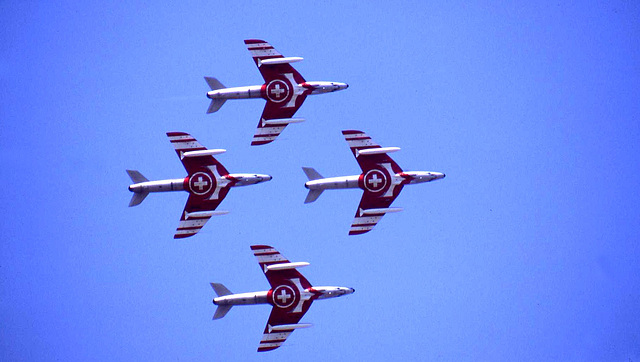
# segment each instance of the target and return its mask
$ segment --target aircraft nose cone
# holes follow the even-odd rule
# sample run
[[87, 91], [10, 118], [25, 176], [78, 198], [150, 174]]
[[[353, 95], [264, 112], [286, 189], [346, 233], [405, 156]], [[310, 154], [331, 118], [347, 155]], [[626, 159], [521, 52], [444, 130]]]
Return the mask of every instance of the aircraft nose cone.
[[353, 292], [354, 294], [355, 290], [354, 288], [350, 288], [352, 294]]

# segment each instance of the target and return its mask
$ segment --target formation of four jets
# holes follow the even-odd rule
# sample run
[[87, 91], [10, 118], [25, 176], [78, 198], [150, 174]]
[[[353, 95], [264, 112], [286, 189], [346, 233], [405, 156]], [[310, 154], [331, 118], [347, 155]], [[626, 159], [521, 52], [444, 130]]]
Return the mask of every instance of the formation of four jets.
[[[134, 184], [128, 187], [133, 193], [129, 206], [139, 205], [150, 192], [186, 191], [189, 195], [173, 238], [186, 238], [197, 234], [212, 216], [229, 213], [216, 210], [232, 187], [251, 185], [271, 180], [271, 175], [251, 173], [231, 173], [213, 156], [227, 152], [223, 149], [207, 149], [188, 133], [168, 131], [167, 135], [187, 173], [187, 177], [149, 182], [139, 171], [126, 170]], [[215, 78], [204, 77], [211, 89], [206, 95], [211, 101], [207, 113], [217, 112], [227, 99], [264, 98], [266, 103], [251, 145], [263, 145], [274, 141], [288, 124], [302, 122], [303, 118], [292, 118], [307, 96], [347, 89], [348, 84], [336, 82], [307, 81], [289, 64], [303, 59], [299, 57], [284, 57], [265, 41], [252, 39], [245, 42], [265, 82], [261, 85], [226, 88]], [[324, 178], [313, 168], [302, 167], [309, 180], [305, 185], [309, 192], [304, 203], [314, 202], [326, 189], [360, 188], [363, 193], [348, 235], [362, 234], [371, 231], [385, 214], [403, 210], [390, 207], [405, 185], [433, 181], [446, 177], [442, 172], [404, 171], [388, 154], [401, 149], [397, 147], [381, 147], [364, 132], [356, 130], [343, 130], [343, 134], [362, 171], [359, 175]], [[354, 288], [334, 287], [313, 287], [296, 269], [309, 263], [291, 263], [271, 246], [255, 245], [251, 248], [271, 286], [269, 291], [251, 293], [233, 294], [221, 284], [210, 283], [218, 296], [212, 302], [218, 306], [213, 319], [222, 318], [233, 305], [260, 304], [272, 304], [272, 309], [258, 351], [268, 351], [279, 347], [294, 329], [311, 326], [298, 323], [314, 300], [335, 297], [353, 293]]]

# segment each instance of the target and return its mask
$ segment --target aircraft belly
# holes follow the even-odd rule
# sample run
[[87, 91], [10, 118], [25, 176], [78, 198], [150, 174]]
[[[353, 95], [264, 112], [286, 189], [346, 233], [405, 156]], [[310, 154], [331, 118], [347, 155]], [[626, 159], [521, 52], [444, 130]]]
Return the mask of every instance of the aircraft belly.
[[220, 305], [243, 305], [264, 304], [268, 304], [267, 297], [267, 292], [259, 292], [255, 293], [245, 293], [229, 295], [221, 297], [215, 298], [215, 304]]

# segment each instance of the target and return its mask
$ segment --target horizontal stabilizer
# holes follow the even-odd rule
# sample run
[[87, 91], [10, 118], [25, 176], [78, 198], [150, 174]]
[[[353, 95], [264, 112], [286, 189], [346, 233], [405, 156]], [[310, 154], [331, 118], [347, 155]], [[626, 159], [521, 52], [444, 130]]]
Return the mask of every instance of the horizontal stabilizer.
[[213, 77], [204, 77], [208, 85], [210, 86], [211, 90], [215, 90], [222, 89], [226, 88], [222, 83], [215, 78]]
[[311, 181], [324, 178], [314, 169], [309, 167], [302, 167], [303, 170], [306, 175], [310, 181]]
[[139, 171], [135, 170], [126, 170], [127, 173], [131, 179], [134, 183], [148, 182], [149, 180], [140, 173]]
[[218, 111], [226, 101], [226, 99], [213, 99], [211, 102], [209, 107], [207, 111], [207, 114], [212, 113], [214, 113]]
[[219, 283], [210, 283], [210, 284], [218, 296], [220, 297], [233, 294], [233, 293], [226, 288], [223, 284]]
[[224, 317], [229, 311], [232, 307], [234, 305], [219, 305], [217, 308], [213, 317], [213, 320], [220, 319]]
[[149, 193], [147, 192], [134, 192], [129, 204], [129, 207], [132, 207], [138, 205], [146, 198]]
[[305, 200], [305, 204], [313, 202], [318, 199], [321, 194], [322, 194], [324, 190], [322, 189], [311, 189], [313, 190], [309, 190], [309, 192]]

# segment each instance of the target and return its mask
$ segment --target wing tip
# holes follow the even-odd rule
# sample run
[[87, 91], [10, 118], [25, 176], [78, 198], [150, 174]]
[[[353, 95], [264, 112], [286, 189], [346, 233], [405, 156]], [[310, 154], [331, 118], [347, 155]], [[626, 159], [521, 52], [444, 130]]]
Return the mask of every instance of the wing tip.
[[174, 235], [174, 239], [182, 239], [190, 237], [195, 235], [196, 233], [192, 234], [176, 234]]
[[244, 42], [246, 44], [266, 43], [266, 41], [265, 40], [257, 39], [245, 39]]
[[174, 131], [172, 132], [166, 132], [166, 134], [168, 137], [181, 136], [189, 136], [189, 134], [184, 132], [180, 132]]
[[258, 146], [267, 144], [273, 142], [273, 140], [270, 140], [266, 141], [253, 141], [251, 142], [251, 146]]
[[357, 134], [364, 133], [363, 131], [357, 130], [342, 130], [342, 134], [344, 135]]
[[250, 246], [251, 250], [257, 250], [264, 249], [273, 248], [272, 246], [266, 245], [252, 245]]
[[356, 231], [349, 231], [349, 234], [347, 235], [359, 235], [372, 231], [370, 230], [358, 230]]

